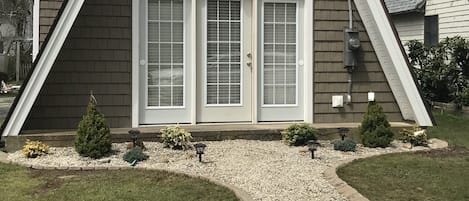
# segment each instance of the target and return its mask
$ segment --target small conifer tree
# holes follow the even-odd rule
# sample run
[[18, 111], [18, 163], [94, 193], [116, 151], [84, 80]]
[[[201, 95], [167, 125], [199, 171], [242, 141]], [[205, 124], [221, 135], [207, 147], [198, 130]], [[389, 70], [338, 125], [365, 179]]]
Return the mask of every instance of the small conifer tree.
[[87, 113], [80, 122], [78, 127], [77, 134], [75, 140], [75, 148], [78, 153], [82, 156], [94, 158], [100, 158], [107, 154], [111, 152], [111, 146], [112, 146], [110, 130], [109, 126], [106, 124], [104, 116], [96, 109], [97, 102], [94, 96], [91, 94], [89, 103], [87, 109]]
[[391, 130], [390, 125], [385, 114], [384, 115], [383, 108], [375, 102], [370, 102], [368, 106], [367, 111], [364, 116], [362, 123], [360, 127], [360, 132], [362, 140], [363, 145], [367, 147], [373, 147], [371, 148], [380, 147], [388, 147], [393, 138], [393, 133]]

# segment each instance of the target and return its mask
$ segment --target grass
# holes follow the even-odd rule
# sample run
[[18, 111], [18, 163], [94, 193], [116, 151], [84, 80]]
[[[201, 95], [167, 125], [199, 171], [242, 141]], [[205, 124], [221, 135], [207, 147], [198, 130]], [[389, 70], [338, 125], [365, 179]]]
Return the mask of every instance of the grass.
[[57, 200], [77, 201], [88, 200], [111, 201], [137, 201], [153, 200], [157, 201], [202, 200], [212, 201], [225, 200], [238, 200], [233, 192], [224, 187], [216, 185], [207, 181], [186, 176], [159, 171], [130, 170], [110, 171], [57, 171], [33, 170], [22, 167], [0, 163], [0, 193], [2, 200], [17, 201], [25, 201], [34, 200], [38, 201]]
[[437, 123], [436, 127], [429, 128], [429, 138], [436, 138], [443, 139], [449, 142], [450, 145], [455, 146], [460, 146], [465, 147], [469, 149], [469, 116], [459, 113], [445, 113], [443, 114], [435, 114], [435, 119]]
[[392, 154], [354, 161], [350, 164], [338, 170], [338, 175], [350, 185], [355, 188], [363, 195], [371, 200], [390, 201], [394, 201], [446, 200], [457, 201], [469, 200], [469, 191], [466, 190], [469, 183], [469, 152], [466, 150], [460, 151], [460, 154], [456, 154], [454, 150], [447, 153], [441, 153], [445, 151], [415, 154]]
[[338, 169], [337, 173], [341, 178], [370, 200], [378, 200], [383, 201], [390, 200], [394, 201], [431, 200], [450, 200], [455, 201], [469, 200], [469, 191], [466, 190], [469, 183], [469, 141], [469, 118], [460, 114], [436, 114], [435, 116], [438, 126], [429, 129], [429, 137], [435, 137], [448, 140], [452, 148], [448, 149], [414, 153], [392, 154], [357, 160]]

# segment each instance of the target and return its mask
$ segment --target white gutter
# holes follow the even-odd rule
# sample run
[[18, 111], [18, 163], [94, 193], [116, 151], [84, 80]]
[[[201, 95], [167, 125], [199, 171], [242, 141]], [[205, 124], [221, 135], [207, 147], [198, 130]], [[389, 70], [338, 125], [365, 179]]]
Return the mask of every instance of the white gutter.
[[17, 103], [15, 108], [8, 121], [2, 134], [2, 136], [17, 136], [19, 133], [36, 99], [62, 47], [64, 42], [67, 37], [84, 2], [84, 0], [69, 0], [60, 17], [58, 22], [49, 39], [41, 55], [27, 84], [24, 88], [23, 92]]

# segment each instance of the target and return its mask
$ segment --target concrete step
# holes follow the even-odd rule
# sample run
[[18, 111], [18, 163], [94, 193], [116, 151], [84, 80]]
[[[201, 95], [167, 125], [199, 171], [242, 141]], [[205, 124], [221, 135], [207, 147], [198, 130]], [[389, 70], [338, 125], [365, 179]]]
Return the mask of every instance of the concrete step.
[[[278, 123], [276, 124], [210, 124], [188, 125], [179, 125], [183, 128], [190, 132], [193, 137], [193, 141], [214, 141], [240, 139], [255, 140], [281, 140], [281, 132], [292, 123]], [[73, 146], [73, 142], [76, 134], [76, 130], [61, 131], [55, 130], [43, 130], [41, 131], [26, 131], [18, 136], [10, 136], [6, 138], [7, 150], [17, 150], [21, 148], [26, 140], [39, 140], [51, 146], [61, 147], [66, 146]], [[350, 128], [350, 137], [357, 135], [359, 123], [338, 123], [334, 124], [312, 124], [318, 131], [318, 138], [326, 140], [335, 139], [339, 139], [338, 128], [343, 127]], [[166, 126], [153, 126], [138, 128], [140, 132], [138, 138], [144, 141], [160, 141], [161, 129]], [[112, 141], [117, 143], [124, 142], [131, 142], [128, 132], [132, 128], [115, 128], [111, 129]], [[391, 124], [396, 132], [402, 128], [412, 127], [412, 124], [401, 122], [392, 122]]]

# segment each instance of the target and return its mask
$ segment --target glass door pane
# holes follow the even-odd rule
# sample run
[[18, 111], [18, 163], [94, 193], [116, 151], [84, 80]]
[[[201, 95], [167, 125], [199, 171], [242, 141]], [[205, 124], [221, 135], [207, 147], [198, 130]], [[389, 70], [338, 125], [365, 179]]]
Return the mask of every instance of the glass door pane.
[[242, 81], [241, 58], [241, 0], [207, 0], [207, 41], [206, 92], [206, 105], [219, 105], [241, 104], [241, 85]]
[[148, 58], [147, 81], [147, 106], [152, 107], [179, 107], [184, 106], [184, 53], [184, 42], [183, 38], [184, 32], [184, 17], [183, 0], [148, 0], [148, 12], [147, 35], [148, 39], [147, 46]]
[[297, 36], [296, 3], [276, 3], [264, 2], [263, 43], [263, 50], [264, 54], [263, 63], [263, 105], [292, 105], [297, 104], [297, 67], [296, 63], [297, 57]]

